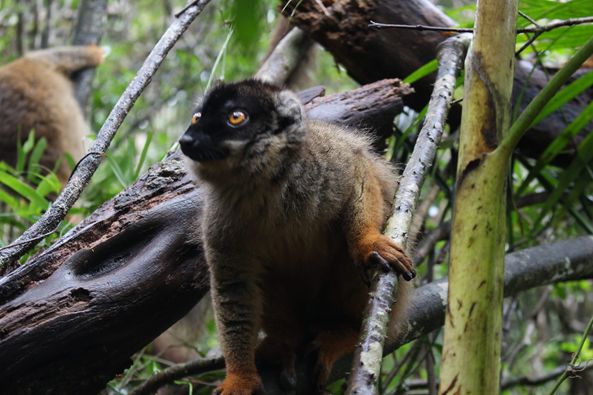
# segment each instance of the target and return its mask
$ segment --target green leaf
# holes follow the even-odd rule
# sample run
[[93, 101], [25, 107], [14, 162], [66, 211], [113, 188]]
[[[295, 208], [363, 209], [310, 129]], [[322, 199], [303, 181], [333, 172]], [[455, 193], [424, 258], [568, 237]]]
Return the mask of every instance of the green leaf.
[[34, 208], [41, 210], [45, 210], [49, 206], [49, 202], [45, 200], [43, 196], [39, 194], [36, 190], [26, 183], [6, 172], [0, 170], [0, 182], [30, 201]]
[[33, 181], [35, 174], [40, 168], [39, 162], [47, 146], [47, 140], [43, 137], [37, 141], [33, 149], [29, 158], [28, 169], [28, 174], [27, 176], [29, 180]]
[[[530, 17], [536, 20], [539, 20], [544, 18], [548, 20], [557, 19], [563, 19], [584, 17], [593, 15], [593, 3], [589, 0], [575, 0], [569, 1], [547, 0], [521, 0], [519, 3], [519, 9]], [[519, 18], [518, 21], [521, 26], [529, 25], [531, 23], [524, 18]]]
[[111, 155], [107, 155], [106, 158], [109, 165], [114, 174], [121, 185], [124, 189], [127, 185], [125, 178], [121, 169], [117, 162], [113, 159]]
[[411, 84], [431, 74], [437, 70], [438, 66], [438, 61], [435, 59], [433, 59], [416, 70], [409, 75], [404, 79], [404, 82]]
[[252, 0], [248, 1], [242, 0], [234, 0], [231, 7], [231, 12], [233, 23], [233, 29], [236, 33], [235, 38], [243, 51], [252, 52], [259, 40], [264, 30], [264, 18], [262, 4], [262, 0]]
[[585, 167], [593, 158], [593, 134], [588, 134], [579, 146], [577, 150], [577, 154], [573, 160], [567, 168], [563, 170], [559, 177], [559, 181], [555, 189], [552, 190], [550, 195], [544, 203], [538, 222], [541, 223], [544, 217], [560, 199], [567, 190], [570, 184], [579, 177], [580, 177]]
[[529, 184], [541, 171], [544, 167], [552, 161], [555, 157], [561, 153], [568, 143], [586, 126], [590, 123], [593, 118], [593, 102], [591, 102], [554, 140], [544, 151], [538, 159], [535, 165], [519, 188], [516, 194], [520, 195], [525, 191]]
[[8, 193], [2, 188], [0, 188], [0, 201], [6, 204], [11, 210], [15, 211], [17, 210], [19, 205], [18, 200]]
[[59, 193], [62, 187], [60, 182], [55, 173], [52, 172], [42, 177], [36, 189], [38, 193], [42, 196], [46, 197], [49, 193]]
[[589, 25], [577, 25], [577, 26], [558, 28], [544, 33], [536, 39], [536, 45], [546, 43], [552, 43], [549, 48], [554, 50], [565, 49], [572, 50], [585, 44], [593, 35], [593, 26]]
[[34, 146], [35, 140], [35, 135], [33, 129], [29, 134], [27, 139], [24, 144], [22, 148], [24, 153], [29, 153]]
[[552, 99], [545, 105], [541, 112], [536, 118], [533, 123], [534, 125], [540, 122], [571, 100], [573, 99], [593, 85], [593, 70], [581, 76], [556, 93]]
[[20, 136], [17, 140], [17, 162], [15, 168], [16, 172], [19, 173], [23, 172], [25, 169], [26, 158], [28, 153], [34, 145], [34, 131], [30, 130], [28, 137], [24, 144], [21, 143]]
[[143, 147], [139, 160], [134, 173], [134, 179], [135, 181], [138, 177], [143, 166], [145, 162], [148, 150], [149, 147], [152, 141], [154, 134], [154, 132], [146, 134], [146, 140]]
[[[588, 17], [593, 15], [593, 1], [589, 0], [576, 0], [568, 1], [546, 0], [522, 0], [519, 4], [519, 9], [531, 18], [537, 21], [541, 26], [556, 20], [565, 20], [571, 18]], [[578, 25], [562, 27], [544, 33], [538, 38], [534, 44], [536, 46], [545, 42], [553, 43], [548, 49], [558, 50], [561, 49], [567, 49], [572, 50], [577, 47], [582, 46], [593, 34], [593, 25], [589, 24]], [[518, 17], [517, 24], [519, 28], [533, 25], [527, 18]], [[528, 40], [523, 34], [518, 37], [518, 42], [522, 43]]]
[[210, 72], [209, 78], [206, 85], [205, 91], [209, 90], [214, 79], [214, 76], [223, 55], [226, 51], [228, 46], [228, 44], [233, 34], [233, 30], [231, 29], [228, 33], [224, 42], [220, 50], [219, 51], [214, 63]]

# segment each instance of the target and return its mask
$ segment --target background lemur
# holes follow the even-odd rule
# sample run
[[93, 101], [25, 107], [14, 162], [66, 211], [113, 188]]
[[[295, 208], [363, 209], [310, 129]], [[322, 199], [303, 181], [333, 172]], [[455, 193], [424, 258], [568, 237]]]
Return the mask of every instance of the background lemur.
[[97, 66], [103, 59], [103, 50], [96, 46], [75, 46], [73, 47], [59, 47], [32, 52], [0, 68], [0, 159], [14, 166], [17, 156], [17, 140], [25, 141], [31, 130], [35, 131], [36, 138], [46, 137], [47, 147], [40, 161], [41, 166], [52, 170], [58, 161], [57, 175], [63, 183], [67, 180], [71, 170], [65, 160], [64, 153], [70, 153], [75, 160], [80, 159], [84, 153], [83, 138], [89, 128], [73, 93], [73, 84], [69, 78], [71, 74], [84, 68]]
[[[319, 391], [325, 386], [334, 361], [354, 350], [369, 289], [362, 279], [360, 266], [371, 265], [383, 259], [408, 281], [416, 275], [411, 262], [401, 247], [380, 232], [390, 212], [397, 182], [394, 170], [386, 161], [371, 152], [369, 140], [362, 133], [346, 130], [338, 126], [305, 119], [300, 102], [293, 93], [256, 80], [219, 86], [209, 93], [193, 116], [190, 127], [180, 139], [181, 149], [188, 158], [187, 165], [205, 191], [205, 206], [202, 225], [206, 255], [211, 273], [211, 290], [221, 345], [226, 361], [227, 377], [217, 391], [223, 394], [252, 394], [262, 387], [255, 363], [256, 352], [281, 362], [286, 373], [294, 372], [295, 354], [312, 345], [319, 350], [315, 374]], [[408, 283], [403, 283], [393, 310], [393, 331], [402, 333]], [[267, 336], [260, 345], [256, 345], [260, 327]]]

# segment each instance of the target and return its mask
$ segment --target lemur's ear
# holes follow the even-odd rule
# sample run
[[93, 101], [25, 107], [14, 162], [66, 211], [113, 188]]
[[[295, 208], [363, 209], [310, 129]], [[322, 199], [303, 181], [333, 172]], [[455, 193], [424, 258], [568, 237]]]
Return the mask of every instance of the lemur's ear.
[[281, 117], [295, 119], [293, 120], [299, 122], [302, 120], [304, 112], [301, 102], [297, 96], [292, 91], [286, 90], [281, 90], [277, 95], [277, 110]]

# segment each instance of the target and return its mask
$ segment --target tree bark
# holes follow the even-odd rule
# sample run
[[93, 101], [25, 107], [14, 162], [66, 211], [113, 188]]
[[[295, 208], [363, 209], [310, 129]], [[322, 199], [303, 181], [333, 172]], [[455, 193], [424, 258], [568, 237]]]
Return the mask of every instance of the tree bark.
[[[370, 29], [368, 25], [370, 21], [399, 24], [451, 27], [457, 24], [428, 0], [336, 0], [322, 9], [316, 1], [284, 1], [282, 3], [285, 14], [291, 22], [302, 29], [323, 46], [344, 66], [352, 78], [362, 84], [385, 78], [405, 78], [421, 66], [436, 58], [438, 45], [451, 35], [443, 32], [392, 29]], [[560, 132], [573, 121], [593, 99], [593, 90], [589, 89], [541, 122], [531, 127], [530, 131], [523, 137], [519, 146], [520, 151], [531, 157], [538, 157]], [[520, 101], [521, 110], [531, 101], [549, 80], [544, 70], [526, 61], [519, 61], [515, 68], [513, 95], [513, 102]], [[423, 109], [430, 97], [435, 76], [434, 73], [414, 83], [415, 94], [406, 97], [405, 104], [417, 110]], [[567, 147], [567, 151], [555, 159], [554, 163], [563, 165], [570, 163], [581, 140], [593, 130], [593, 124], [589, 124]], [[457, 126], [460, 118], [460, 107], [453, 107], [449, 120]]]
[[[0, 393], [22, 394], [43, 393], [77, 394], [97, 392], [116, 374], [129, 365], [129, 357], [189, 311], [208, 289], [208, 274], [199, 241], [199, 222], [202, 198], [199, 188], [195, 188], [183, 168], [181, 158], [174, 154], [162, 163], [154, 166], [135, 184], [104, 205], [47, 250], [0, 280], [0, 377]], [[376, 122], [377, 111], [394, 114], [403, 108], [401, 96], [409, 92], [409, 88], [396, 80], [385, 80], [350, 92], [314, 99], [306, 106], [310, 113], [334, 114], [333, 122], [358, 126]]]

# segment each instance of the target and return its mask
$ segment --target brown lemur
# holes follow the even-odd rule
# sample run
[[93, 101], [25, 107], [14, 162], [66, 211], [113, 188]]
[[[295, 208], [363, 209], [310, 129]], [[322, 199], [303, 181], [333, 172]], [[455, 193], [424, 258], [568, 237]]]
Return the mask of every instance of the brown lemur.
[[[369, 292], [360, 269], [385, 261], [408, 281], [416, 275], [411, 261], [400, 246], [380, 233], [392, 207], [398, 177], [389, 163], [371, 151], [369, 138], [361, 132], [326, 123], [307, 119], [296, 94], [257, 80], [246, 80], [241, 82], [218, 86], [208, 93], [192, 117], [191, 124], [180, 140], [181, 149], [188, 158], [187, 167], [204, 191], [205, 205], [201, 224], [205, 252], [211, 275], [211, 292], [220, 341], [227, 368], [226, 378], [217, 392], [225, 395], [252, 394], [262, 389], [256, 366], [256, 354], [270, 357], [281, 363], [285, 373], [294, 373], [295, 354], [312, 345], [318, 351], [314, 374], [317, 390], [323, 390], [336, 359], [354, 350]], [[392, 311], [392, 336], [401, 335], [406, 326], [405, 316], [408, 282], [403, 282], [398, 289], [397, 301]], [[265, 339], [257, 345], [260, 328], [265, 332]]]
[[99, 46], [85, 46], [59, 47], [30, 52], [23, 57], [0, 67], [0, 160], [14, 166], [17, 159], [17, 140], [24, 142], [32, 129], [37, 139], [44, 137], [47, 141], [47, 146], [39, 164], [45, 169], [54, 169], [57, 163], [56, 173], [62, 182], [68, 181], [70, 170], [64, 154], [69, 153], [76, 162], [84, 155], [83, 138], [89, 130], [81, 109], [75, 98], [70, 77], [73, 73], [82, 69], [96, 66], [102, 62], [103, 52]]

